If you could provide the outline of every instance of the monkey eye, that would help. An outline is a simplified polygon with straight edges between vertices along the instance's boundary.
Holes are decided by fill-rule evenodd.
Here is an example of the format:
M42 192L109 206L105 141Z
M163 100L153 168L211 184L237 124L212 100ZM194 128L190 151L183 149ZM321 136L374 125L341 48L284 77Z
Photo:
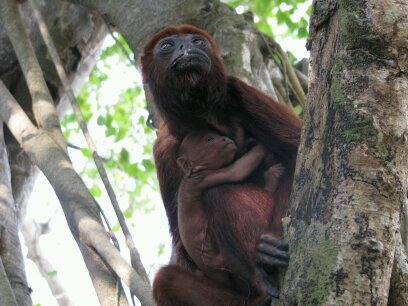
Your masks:
M205 44L205 40L203 38L197 37L195 38L193 38L192 41L195 45L200 45L198 46L203 45Z
M160 44L160 49L165 50L163 49L167 49L173 46L174 44L172 42L168 41L165 41Z
M207 141L209 142L214 140L214 137L211 137L207 138Z

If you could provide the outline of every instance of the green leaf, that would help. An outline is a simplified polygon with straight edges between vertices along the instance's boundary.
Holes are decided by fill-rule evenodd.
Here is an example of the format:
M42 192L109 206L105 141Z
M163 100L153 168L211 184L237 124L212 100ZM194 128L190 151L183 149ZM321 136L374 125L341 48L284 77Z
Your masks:
M97 124L101 126L105 124L105 118L101 115L99 115L97 119Z
M298 31L298 37L301 38L306 38L308 36L308 32L307 29L302 27L303 28L299 28Z
M122 148L120 153L120 157L119 159L120 163L123 163L124 164L129 162L129 152L124 148Z
M116 128L115 128L111 126L109 127L108 127L105 133L106 136L108 137L116 134Z
M132 217L133 213L130 209L126 209L124 212L124 214L125 218L130 219Z
M297 59L293 53L289 51L286 52L289 60L292 65L297 61Z
M102 192L100 188L98 186L94 186L90 188L90 190L91 194L95 197L97 197L101 196Z
M138 170L139 172L137 164L133 163L135 164L130 164L125 166L125 171L128 175L133 177L137 176Z
M127 134L128 130L129 130L128 127L120 126L119 125L119 129L116 135L115 136L115 141L117 141L117 142L123 139L124 139Z
M115 224L112 228L112 230L114 233L119 232L121 228L120 225L121 224Z
M151 159L145 159L142 161L142 165L146 168L147 171L154 171L155 169L155 167Z
M91 151L87 148L81 148L80 151L82 152L83 156L88 157L86 158L91 158L92 156L92 155Z
M250 11L254 14L256 22L255 25L258 30L273 37L275 36L273 30L271 20L275 21L280 25L287 25L287 33L279 36L285 37L286 36L290 36L298 38L305 38L306 36L305 31L307 31L307 21L305 17L311 16L311 0L227 0L226 3L235 8L240 7L240 11L244 6L244 13ZM300 11L300 4L304 3L310 3L306 11ZM304 10L305 5L301 5L301 9Z
M297 105L294 109L295 114L299 116L302 114L303 110L302 106L301 105Z
M160 256L164 254L165 245L162 243L161 242L158 246L158 256Z
M138 122L138 124L143 125L145 124L147 119L143 116L140 116Z
M51 277L55 277L56 276L58 272L55 270L53 271L47 272L47 276Z

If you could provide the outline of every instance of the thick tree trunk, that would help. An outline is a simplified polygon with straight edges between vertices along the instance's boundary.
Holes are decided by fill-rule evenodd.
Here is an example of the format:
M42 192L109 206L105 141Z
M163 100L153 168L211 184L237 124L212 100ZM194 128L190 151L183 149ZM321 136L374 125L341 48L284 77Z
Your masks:
M304 116L304 124L289 217L285 219L286 231L291 253L291 260L286 275L283 291L284 305L388 305L408 305L407 259L400 235L403 220L401 216L403 204L407 201L408 179L408 43L407 1L388 1L332 0L328 1L314 1L310 29L309 43L311 47L309 93Z

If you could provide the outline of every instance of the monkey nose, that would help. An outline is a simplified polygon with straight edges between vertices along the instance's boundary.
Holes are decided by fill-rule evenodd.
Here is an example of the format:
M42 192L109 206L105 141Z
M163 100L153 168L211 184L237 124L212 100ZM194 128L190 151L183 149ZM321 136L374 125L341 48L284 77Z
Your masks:
M191 50L191 45L188 43L182 43L181 45L180 43L179 49L180 51L184 51L184 53L191 53L192 49Z

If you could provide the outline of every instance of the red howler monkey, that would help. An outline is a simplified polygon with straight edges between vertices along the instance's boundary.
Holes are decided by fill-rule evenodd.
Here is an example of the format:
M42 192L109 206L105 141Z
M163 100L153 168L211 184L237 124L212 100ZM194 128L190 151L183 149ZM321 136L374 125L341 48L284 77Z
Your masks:
M260 164L266 153L265 149L259 145L255 146L241 157L234 161L237 148L232 140L213 131L207 130L200 130L188 134L181 143L177 163L185 174L178 191L178 222L181 241L188 254L205 276L226 288L240 292L258 300L267 293L277 296L276 289L266 293L263 288L270 289L268 285L262 287L258 284L265 285L262 277L256 277L254 260L249 261L237 255L234 250L241 249L243 253L253 258L256 252L256 247L260 237L264 233L271 231L274 201L270 193L253 184L230 184L241 182L253 172ZM267 172L268 188L275 187L284 168L279 164L275 164ZM214 198L228 199L224 196L235 189L246 190L246 194L251 194L251 199L244 198L231 201L214 203ZM230 239L224 239L229 236L215 234L223 231L231 233ZM287 255L283 252L281 260L287 260ZM241 233L244 228L246 233Z
M163 268L156 277L154 287L156 299L169 300L168 305L225 305L226 300L237 301L241 298L234 291L228 292L196 273L192 276L189 271L199 271L197 265L188 255L180 239L177 214L177 193L183 174L177 165L177 152L181 141L188 133L201 129L212 129L234 140L237 144L239 156L245 153L248 139L253 139L267 149L284 167L285 171L280 178L273 196L275 205L272 223L272 231L261 237L256 256L259 266L266 268L288 264L276 256L276 252L285 252L286 245L278 238L282 236L281 218L286 214L300 137L301 122L291 110L275 101L255 88L226 73L215 42L207 32L190 25L183 25L178 27L170 26L155 34L145 47L141 60L143 77L152 94L156 111L163 120L154 149L155 160L160 188L168 219L173 240L173 254L172 263L179 265ZM264 164L246 180L263 187L263 174L271 165ZM251 194L237 188L226 195L226 203L236 198L251 198ZM255 260L239 249L233 251L247 261ZM232 237L232 233L223 232L215 234ZM190 274L191 280L182 279ZM245 233L246 228L240 227L241 232ZM159 301L160 306L167 303Z

